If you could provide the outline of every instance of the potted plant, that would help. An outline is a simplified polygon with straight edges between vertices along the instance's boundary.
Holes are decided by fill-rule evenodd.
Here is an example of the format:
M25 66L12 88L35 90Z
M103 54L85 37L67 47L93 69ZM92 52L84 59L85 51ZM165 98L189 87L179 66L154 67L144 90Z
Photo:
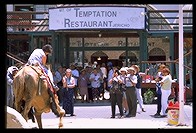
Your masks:
M145 92L143 96L144 96L144 103L149 104L151 104L153 101L155 97L155 95L153 91L149 88L148 88L146 92Z

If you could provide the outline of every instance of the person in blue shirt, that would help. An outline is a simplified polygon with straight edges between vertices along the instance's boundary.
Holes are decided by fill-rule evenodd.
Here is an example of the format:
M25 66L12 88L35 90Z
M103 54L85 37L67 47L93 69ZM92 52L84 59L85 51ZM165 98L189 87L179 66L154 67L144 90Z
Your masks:
M158 67L158 70L155 81L156 81L156 85L157 99L157 111L155 115L154 113L154 117L161 117L160 112L161 114L161 105L162 107L161 102L161 97L162 95L161 90L161 86L160 82L162 79L163 74L162 76L162 71L166 66L164 64L160 64Z
M109 82L111 78L112 79L114 71L113 68L114 70L112 63L113 62L108 62L107 65L108 72L107 73L107 89L106 87L107 91L110 91L111 85Z
M156 80L156 85L155 83L156 87L157 99L157 111L155 115L153 116L156 117L161 117L160 113L161 111L161 93L162 95L161 89L161 85L160 81L162 80L162 77L158 77Z

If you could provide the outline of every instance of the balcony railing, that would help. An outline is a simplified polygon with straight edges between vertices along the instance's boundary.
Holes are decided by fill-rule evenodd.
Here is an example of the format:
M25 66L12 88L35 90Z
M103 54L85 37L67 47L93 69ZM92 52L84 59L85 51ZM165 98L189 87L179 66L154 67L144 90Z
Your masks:
M177 14L180 12L177 10L150 10L147 12L148 20L148 30L151 31L161 31L165 30L174 31L178 30L178 25L179 25L178 21L179 17L178 16L174 17L166 17L168 16L163 17L162 15L159 15L163 13L170 14ZM192 30L193 26L193 11L191 10L183 10L183 22L184 30Z

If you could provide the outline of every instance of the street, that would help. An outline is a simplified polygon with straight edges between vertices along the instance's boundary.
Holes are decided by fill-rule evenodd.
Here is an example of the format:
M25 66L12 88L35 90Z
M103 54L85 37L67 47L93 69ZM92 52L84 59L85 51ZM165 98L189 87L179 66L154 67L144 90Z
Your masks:
M168 123L168 119L167 117L163 118L154 118L150 115L152 115L156 113L156 104L152 104L144 105L146 110L146 112L142 112L138 105L136 117L118 119L120 118L117 117L119 113L117 105L116 108L116 115L117 115L115 119L110 118L111 114L111 110L109 101L104 103L76 103L74 109L74 114L75 112L76 116L70 117L68 114L67 116L63 118L63 122L64 126L63 125L62 129L93 129L104 128L111 129L115 128L134 129L150 129L181 128L191 129L193 128L192 119L193 118L192 111L192 105L184 105L185 116L184 117L185 121L184 125L179 126L175 125L169 125ZM50 128L54 128L58 129L58 125L59 119L51 112L47 113L42 113L42 118L43 128L46 129ZM31 123L32 123L32 127L36 126L36 124L35 124L30 121L27 121Z

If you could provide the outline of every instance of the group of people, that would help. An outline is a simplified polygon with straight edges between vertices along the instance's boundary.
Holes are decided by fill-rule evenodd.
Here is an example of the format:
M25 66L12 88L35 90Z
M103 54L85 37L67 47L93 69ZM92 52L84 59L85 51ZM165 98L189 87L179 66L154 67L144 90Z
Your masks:
M142 77L146 75L146 73L140 72L139 66L137 65L133 65L130 67L122 67L119 71L117 68L113 68L113 75L109 81L111 102L111 106L112 114L111 118L115 118L115 114L116 110L115 108L117 103L119 110L120 114L119 118L126 117L134 117L136 116L137 106L137 101L139 104L139 106L143 112L146 112L144 108L142 95L141 93L141 89ZM162 117L166 117L167 115L168 99L171 93L172 81L172 76L171 76L169 68L165 65L160 63L157 74L155 78L156 83L157 101L157 111L154 115L154 117L158 118ZM123 111L125 111L125 115L124 116Z
M54 90L56 90L59 100L60 106L65 110L66 114L70 114L70 116L75 116L74 111L74 101L79 91L79 93L82 98L82 102L99 101L100 98L104 99L104 93L106 90L110 92L111 110L112 113L111 118L115 118L116 106L117 104L119 109L120 114L120 118L126 117L135 117L137 109L137 101L140 107L143 112L146 112L143 105L143 99L141 94L141 90L142 76L146 74L141 72L138 65L133 65L130 67L123 67L119 70L117 67L113 67L112 63L108 61L107 66L104 62L101 66L97 64L89 65L80 71L72 64L69 69L60 65L56 67L55 71L50 71L46 66L47 60L47 56L51 54L53 50L50 44L42 46L42 50L38 48L33 51L28 60L27 65L36 65L40 67L48 76ZM156 116L160 115L160 109L165 116L167 105L167 100L171 92L171 77L170 72L168 68L160 69L158 75L156 79L158 91L158 106ZM12 66L8 68L7 77L7 105L13 107L13 89L12 87L14 75L18 72L18 67ZM160 81L157 79L162 78Z
M113 76L107 81L109 82L108 84L110 88L110 97L112 114L111 118L115 118L116 106L117 103L119 110L120 114L119 118L123 118L125 112L125 117L134 117L136 116L137 108L137 100L139 103L140 107L143 112L146 112L144 108L142 95L141 94L141 89L142 77L143 73L140 73L139 69L140 70L138 65L133 65L130 67L122 67L119 71L119 69L115 67L112 69L113 73Z
M155 79L156 83L157 100L157 111L154 115L154 117L166 117L167 115L168 99L171 93L172 81L172 77L170 73L170 71L168 67L165 66L167 65L161 64L160 64L158 68L158 71Z

